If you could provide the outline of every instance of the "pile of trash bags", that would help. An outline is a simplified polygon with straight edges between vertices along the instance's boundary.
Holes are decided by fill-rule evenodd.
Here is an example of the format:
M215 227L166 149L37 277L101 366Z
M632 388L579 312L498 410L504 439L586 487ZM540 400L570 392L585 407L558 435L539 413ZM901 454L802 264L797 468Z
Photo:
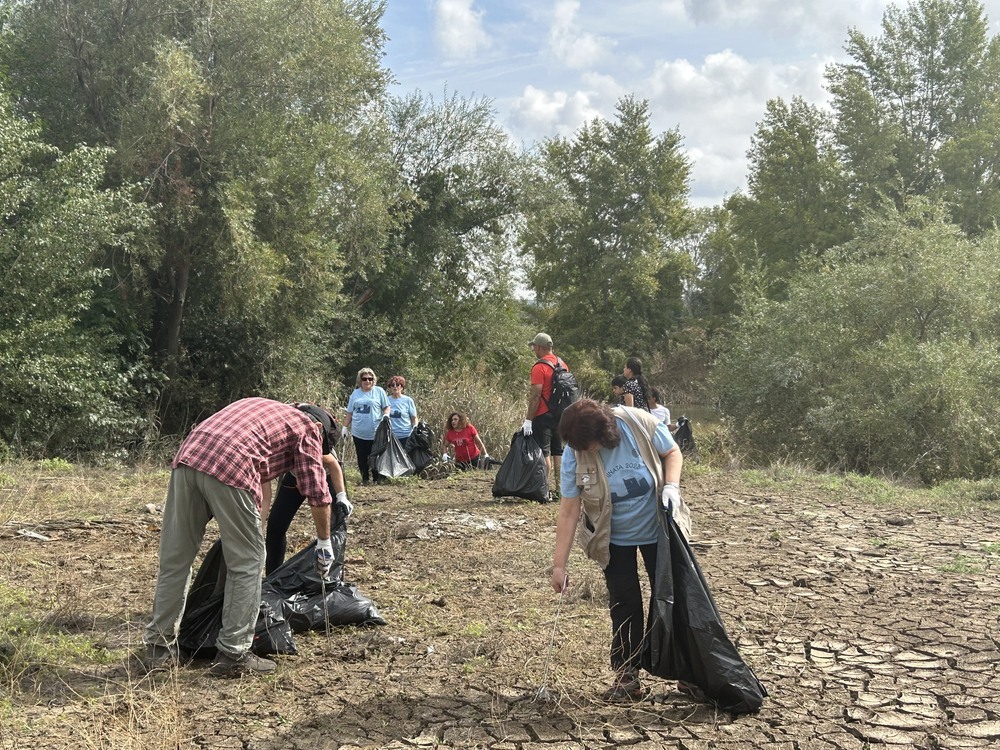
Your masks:
M328 620L330 626L358 625L363 626L386 625L385 621L372 601L360 593L355 585L343 581L347 531L345 518L340 518L331 531L331 539L334 549L334 564L326 581L324 598L322 582L316 570L314 549L311 544L287 560L263 580L260 610L251 648L257 655L296 654L293 634L325 629ZM179 631L178 645L193 657L212 658L215 654L215 643L221 626L226 570L220 539L208 551L189 591L185 612Z

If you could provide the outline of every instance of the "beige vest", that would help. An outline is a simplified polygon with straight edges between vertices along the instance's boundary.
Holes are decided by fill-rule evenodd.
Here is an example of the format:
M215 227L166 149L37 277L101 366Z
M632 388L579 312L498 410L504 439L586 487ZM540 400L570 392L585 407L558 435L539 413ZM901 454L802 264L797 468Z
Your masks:
M579 451L575 453L577 461L576 483L581 489L581 512L577 532L577 541L587 556L605 568L609 561L609 549L611 525L611 510L610 489L599 451ZM659 421L645 410L628 407L616 407L611 411L629 426L644 462L655 479L655 497L659 499L663 485L663 465L653 443L653 436ZM687 538L690 532L690 515L683 503L681 509L675 509L674 518Z

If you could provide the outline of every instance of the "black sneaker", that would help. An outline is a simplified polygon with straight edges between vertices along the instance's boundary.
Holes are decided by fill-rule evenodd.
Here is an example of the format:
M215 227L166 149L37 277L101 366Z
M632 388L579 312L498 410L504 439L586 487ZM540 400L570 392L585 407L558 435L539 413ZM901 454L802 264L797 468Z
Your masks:
M262 675L271 673L276 670L276 662L258 656L249 651L236 658L220 652L210 668L211 674L221 677L237 677L254 674Z

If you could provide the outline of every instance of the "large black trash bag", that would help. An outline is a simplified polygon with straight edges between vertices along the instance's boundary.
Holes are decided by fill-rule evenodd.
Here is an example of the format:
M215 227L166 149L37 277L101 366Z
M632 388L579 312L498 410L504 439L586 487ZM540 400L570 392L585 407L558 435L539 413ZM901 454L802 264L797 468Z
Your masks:
M497 497L509 496L542 502L548 501L547 469L544 455L541 449L532 437L523 435L523 431L519 430L513 435L508 453L497 472L492 489L492 496Z
M389 417L384 417L377 428L369 458L369 466L375 471L383 476L394 478L405 476L414 473L414 466L398 439L392 434Z
M726 632L719 612L692 550L667 512L661 510L655 583L651 597L649 626L642 653L642 668L659 677L679 680L699 687L707 698L724 710L736 714L753 713L760 709L767 692L752 670L743 660Z
M316 557L312 547L306 547L283 563L281 567L264 579L264 586L271 586L282 595L282 614L295 633L302 633L308 630L323 630L326 626L326 618L323 613L323 589L316 568ZM326 608L331 625L385 625L385 621L372 600L359 593L356 586L342 581L326 579Z
M414 466L414 473L418 474L434 461L433 447L433 433L428 425L424 421L419 421L408 439L406 449L410 459Z
M222 614L224 599L224 588L227 570L222 552L221 540L217 540L208 551L189 591L185 612L178 634L178 645L193 657L202 658L212 658L216 653L215 643L222 625ZM285 618L280 598L265 584L251 649L259 655L282 654L297 654L292 637L292 630Z
M259 655L282 654L297 654L292 634L310 628L323 629L326 621L320 604L323 600L321 582L315 567L315 549L310 544L281 565L264 580L262 587L262 600L251 649ZM220 539L208 551L190 590L178 637L178 645L194 656L208 659L215 655L215 643L221 626L226 570ZM334 553L334 566L328 579L326 605L331 625L365 625L385 623L374 604L356 591L356 587L341 582L344 566L347 526L341 506L332 506L331 537ZM303 618L314 612L318 615L318 623Z

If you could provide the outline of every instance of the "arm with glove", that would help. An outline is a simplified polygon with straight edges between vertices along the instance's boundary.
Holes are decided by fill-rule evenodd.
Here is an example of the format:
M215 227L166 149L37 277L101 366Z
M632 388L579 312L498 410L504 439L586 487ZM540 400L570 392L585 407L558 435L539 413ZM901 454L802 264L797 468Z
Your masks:
M679 484L683 462L683 456L679 447L675 445L669 452L661 456L664 469L664 482L660 498L663 509L671 515L678 527L686 538L690 538L691 527L690 512L680 493Z

